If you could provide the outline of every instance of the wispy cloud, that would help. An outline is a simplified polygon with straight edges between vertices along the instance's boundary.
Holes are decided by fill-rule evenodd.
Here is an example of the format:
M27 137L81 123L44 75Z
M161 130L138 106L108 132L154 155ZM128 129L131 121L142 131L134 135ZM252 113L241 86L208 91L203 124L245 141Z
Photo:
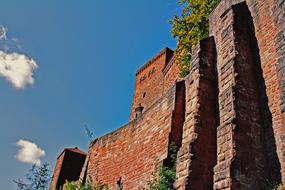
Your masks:
M21 49L21 45L18 43L19 41L17 38L13 37L10 39L7 35L8 28L5 27L0 25L0 41L2 46L0 52L0 77L2 77L9 81L16 89L24 89L26 86L35 84L34 83L34 73L38 66L35 60L25 55L26 54L16 53L17 49ZM14 46L12 49L16 50L14 51L10 49Z
M20 139L16 144L18 148L18 152L17 153L16 158L19 162L31 164L39 166L40 164L41 166L41 158L45 156L45 151L38 147L38 145L32 142L25 140Z
M4 27L5 26L0 25L0 40L7 40L7 34L8 28Z

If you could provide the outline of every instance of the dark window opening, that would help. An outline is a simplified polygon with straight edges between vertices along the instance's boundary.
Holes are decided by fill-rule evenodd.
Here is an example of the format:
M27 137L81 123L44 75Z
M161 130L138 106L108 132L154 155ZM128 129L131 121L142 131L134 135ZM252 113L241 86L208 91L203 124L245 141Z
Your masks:
M146 92L143 93L143 98L147 97L146 96Z
M136 109L135 107L136 118L140 116L140 114L141 116L144 108L140 103Z

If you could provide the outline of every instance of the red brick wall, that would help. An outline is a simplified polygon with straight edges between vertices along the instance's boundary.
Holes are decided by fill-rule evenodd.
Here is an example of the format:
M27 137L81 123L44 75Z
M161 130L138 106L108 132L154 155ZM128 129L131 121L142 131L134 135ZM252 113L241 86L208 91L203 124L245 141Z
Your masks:
M251 15L245 3L232 6L229 6L240 1L222 1L211 16L211 32L215 37L218 53L218 67L220 100L220 126L218 129L218 163L215 169L215 184L214 189L221 189L225 188L238 189L263 189L270 186L269 182L272 175L267 172L274 171L273 175L279 176L275 173L278 166L278 160L273 160L274 156L274 140L270 130L275 127L273 110L274 106L270 104L272 100L272 94L268 87L268 77L274 78L275 74L272 73L266 77L266 65L271 63L262 63L265 52L261 48L259 53L258 44L255 38L255 30ZM271 114L265 109L269 106L272 113L273 119L273 124L270 124ZM253 19L256 19L257 14L256 10L252 11ZM258 9L261 1L256 2L254 9ZM269 104L265 106L266 98L266 92L269 99ZM263 40L257 34L257 40L262 43ZM263 89L264 79L266 85L267 91ZM261 65L263 68L263 77L261 71ZM265 32L270 34L272 29ZM249 160L255 160L255 162L249 162ZM266 150L271 151L268 155ZM271 145L271 149L266 148ZM275 164L268 165L270 162ZM278 181L278 177L274 180Z
M281 90L284 83L283 73L284 63L284 44L285 44L284 39L284 0L247 0L248 7L253 18L254 28L258 46L261 63L262 75L260 78L264 79L265 83L264 87L266 90L264 94L263 102L267 102L268 97L268 105L269 109L261 114L265 120L264 132L266 141L264 148L267 152L269 159L275 159L275 146L276 146L279 162L271 161L272 165L268 166L274 171L273 176L278 182L279 174L275 172L280 169L280 163L281 165L282 181L285 182L285 168L284 157L285 153L284 145L285 141L284 134L285 132L284 112L282 112L282 108L284 97L284 91ZM217 37L219 30L217 26L221 23L221 18L229 9L231 5L241 2L241 0L223 0L211 15L210 20L211 25L210 29L212 34ZM260 87L264 85L259 82ZM266 128L267 124L272 125ZM227 19L227 15L223 18ZM264 108L264 105L260 106Z
M265 79L266 90L268 98L268 103L270 110L272 114L272 125L274 133L278 155L281 166L282 180L285 184L285 148L284 150L285 143L284 138L285 134L285 130L284 113L282 115L281 108L281 104L282 92L280 86L280 80L278 80L278 66L281 65L280 55L277 53L280 52L278 45L283 43L284 46L284 41L278 39L278 27L277 22L282 20L282 16L278 16L278 11L280 14L280 5L281 1L271 0L257 1L249 0L248 3L250 9L253 16L256 34L258 40L258 44L260 49L260 54L264 79ZM279 23L280 27L285 24ZM284 8L283 13L284 15Z
M179 151L178 155L177 170L177 180L175 185L177 189L181 190L188 189L198 190L207 189L211 189L213 185L213 169L216 163L216 128L218 124L217 108L218 102L218 96L217 82L215 72L215 58L216 60L215 46L213 38L209 38L202 41L199 45L195 47L192 54L191 69L189 77L186 81L186 116L183 128L183 135L182 146Z
M68 150L70 149L65 149L59 157L58 159L55 167L53 176L50 187L50 190L56 190L54 189L60 190L62 189L65 182L68 181L75 181L79 180L80 174L85 161L86 155L87 154L75 152L77 149L74 151Z
M127 125L94 141L90 146L87 172L87 176L92 177L94 183L95 181L107 184L111 187L115 187L117 181L121 180L122 185L124 189L138 189L145 186L153 179L157 176L158 169L168 157L168 149L170 142L181 138L182 128L181 117L180 115L184 114L183 103L186 103L183 99L184 88L182 82L169 91L160 99L138 118Z
M172 50L166 48L163 50L150 61L137 71L136 77L136 81L131 112L130 117L130 121L134 119L136 114L135 115L135 110L139 105L140 104L144 107L144 111L146 110L154 103L160 98L162 97L163 93L163 70L168 63L171 58L173 54Z
M170 143L175 143L175 145L177 148L178 149L181 147L182 143L182 137L183 127L185 119L185 106L186 102L185 95L186 88L185 87L185 80L176 83L175 108L172 113L171 130L169 138L170 138Z
M176 60L175 61L175 57L174 56L166 67L165 67L163 71L164 77L164 86L163 91L166 92L174 85L176 81L180 81L181 79L180 75L179 74L180 72L179 67Z
M278 63L277 67L279 87L280 87L282 93L280 101L281 111L283 115L283 119L284 119L285 105L285 73L285 24L285 0L276 0L272 11L274 16L274 22L277 26L277 33L275 41L276 42L278 59ZM284 142L284 137L282 137L282 138Z
M277 107L274 114L274 124L275 124L274 128L277 144L277 151L281 162L282 180L285 184L285 126L285 70L285 0L273 0L271 7L271 12L273 15L274 24L277 26L277 33L274 40L276 49L277 65L270 69L274 69L277 73L278 83L277 92L279 96L279 100L275 100L275 102L278 102L276 106ZM271 93L272 96L276 91L274 93L274 88ZM271 62L274 59L272 54ZM278 105L280 107L278 110Z
M58 158L56 164L56 165L54 169L52 178L49 190L55 190L56 188L57 183L59 176L62 166L63 158L64 160L64 153L65 155L64 151Z
M138 189L157 176L158 167L165 163L168 157L169 142L174 141L180 149L178 155L176 188L181 189L262 189L271 188L269 183L282 180L285 184L285 92L285 0L222 0L210 16L210 32L211 38L204 40L194 49L190 74L186 79L186 83L180 82L174 87L175 81L180 81L178 68L172 56L172 51L166 48L162 51L137 72L135 88L129 124L94 141L89 150L88 160L82 173L90 176L94 180L109 184L112 188L120 178L124 189ZM140 104L144 107L143 114L136 118L135 109ZM61 164L60 158L55 169L54 180L59 174Z

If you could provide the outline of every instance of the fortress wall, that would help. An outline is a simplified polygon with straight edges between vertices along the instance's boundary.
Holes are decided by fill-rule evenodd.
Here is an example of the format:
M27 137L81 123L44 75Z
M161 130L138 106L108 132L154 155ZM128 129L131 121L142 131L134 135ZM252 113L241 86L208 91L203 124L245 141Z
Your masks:
M176 88L175 103L175 108L172 113L171 126L171 130L169 138L170 139L170 143L174 143L177 149L178 149L181 147L182 143L182 139L183 127L185 119L185 115L186 97L186 92L185 81L183 80L184 81L177 82L175 88Z
M274 133L277 151L277 152L281 166L282 181L285 183L285 121L284 109L282 112L282 107L284 100L284 96L285 92L282 88L282 82L284 85L284 77L282 77L282 71L284 71L284 47L283 52L281 47L285 45L284 39L284 35L282 37L282 33L284 34L284 11L285 13L284 4L285 0L271 0L257 1L249 0L248 4L252 14L254 22L256 34L260 51L260 54L264 80L265 78L266 91L268 98L268 103L270 110L272 114L272 125Z
M278 90L278 94L281 93L279 101L277 100L276 99L277 104L279 104L282 116L282 119L281 117L278 108L276 109L275 118L275 130L277 145L278 155L281 161L282 180L285 185L285 126L285 71L285 0L274 0L275 3L272 10L274 17L274 22L277 26L277 32L276 37L274 41L276 45L277 55L277 60L278 64L275 68L271 68L277 71L278 83L279 88L277 88Z
M179 76L179 70L172 51L166 48L136 72L136 82L129 124L96 140L91 144L86 162L81 174L85 178L89 176L96 182L106 183L112 187L121 186L125 189L140 189L158 176L158 169L162 164L166 165L169 157L168 152L170 143L175 142L179 149L177 164L177 179L175 185L178 190L191 189L218 189L272 189L272 183L285 183L285 8L285 0L222 0L210 16L210 38L203 40L193 49L192 64L189 76L183 82ZM54 171L54 180L61 170L61 157ZM143 108L142 113L136 115L135 109L141 104Z
M276 70L277 68L278 76L279 86L282 92L282 93L280 101L281 111L283 115L283 119L284 119L285 107L285 0L276 0L275 2L275 6L273 7L274 21L277 26L277 35L275 41L277 47L277 51L278 59L277 57L278 64ZM282 139L284 142L284 137Z
M252 19L246 3L242 3L230 6L230 1L224 1L216 8L211 17L211 32L215 37L218 55L217 59L219 83L220 126L217 130L218 138L218 162L215 168L215 174L214 178L215 182L214 189L222 189L226 188L235 189L263 189L269 187L271 182L268 168L271 168L274 176L278 170L278 160L274 157L274 153L270 155L266 153L266 146L272 146L270 152L274 152L274 141L272 133L272 127L269 121L271 117L268 107L265 103L267 99L264 84L264 80L262 76L261 65L254 27ZM269 161L275 164L269 165ZM265 142L272 142L267 144Z
M87 175L91 177L93 182L99 182L107 184L111 187L115 187L118 183L125 189L139 189L146 185L157 176L158 169L168 157L168 148L171 141L179 141L182 131L179 131L179 126L182 126L181 121L184 117L178 114L183 114L183 96L184 92L183 83L180 83L165 94L164 97L159 100L154 104L139 117L132 122L125 126L94 141L90 146L88 162Z
M134 92L132 105L130 117L130 121L132 121L136 116L135 110L139 105L140 103L144 108L144 110L147 110L153 104L163 96L163 82L164 77L162 71L171 59L173 53L171 49L165 48L153 58L138 70L136 74L136 80Z
M284 19L285 17L284 0L247 0L246 2L249 8L253 21L255 34L257 39L257 43L260 57L262 73L261 78L264 79L264 84L260 83L258 84L266 91L261 93L263 97L263 102L267 102L267 105L262 105L263 108L270 107L266 111L262 113L263 118L265 118L265 132L266 144L264 148L266 149L269 158L276 160L276 151L278 156L279 161L274 161L270 168L274 171L273 176L279 182L280 174L279 175L281 169L283 183L285 183L285 127L284 93L285 95L284 86L284 71L285 63L284 65L285 55L284 50L285 43L284 30L285 24ZM210 30L212 35L217 36L219 31L219 27L217 27L221 21L221 16L225 14L229 10L231 6L242 1L240 0L223 0L213 12L210 17Z
M173 57L173 58L163 71L164 77L164 92L167 92L175 83L175 81L177 81L181 80L179 67L176 60L175 61L175 57Z
M213 169L216 163L216 129L218 125L217 109L218 101L218 96L217 81L215 73L216 52L213 37L202 41L194 48L191 63L191 70L186 82L186 116L183 128L183 135L182 146L179 151L177 165L177 180L175 184L176 188L180 190L189 189L195 189L199 190L204 189L211 189L213 186Z
M61 153L57 160L56 167L55 165L54 173L52 177L51 184L49 189L51 190L55 190L55 189L59 190L64 189L64 185L66 181L75 181L79 180L80 174L81 171L86 158L86 154L77 148L67 148Z
M65 152L63 152L58 158L56 164L56 165L53 171L53 174L51 182L49 189L49 190L53 190L57 188L57 184L58 180L62 167L63 160L64 158Z

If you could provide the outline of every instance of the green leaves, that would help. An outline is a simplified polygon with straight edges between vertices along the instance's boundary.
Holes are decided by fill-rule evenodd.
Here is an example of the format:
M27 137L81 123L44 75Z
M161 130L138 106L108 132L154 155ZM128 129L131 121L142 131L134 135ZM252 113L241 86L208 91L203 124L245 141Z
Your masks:
M160 177L159 186L159 190L171 190L173 189L173 185L175 181L176 177L176 167L174 166L170 168L168 167L162 167L160 170L160 174L159 172Z
M70 182L66 181L66 183L64 185L64 189L67 190L109 190L109 187L106 185L99 183L94 184L96 185L92 185L92 182L90 177L86 182L85 184L81 183L80 181L74 182Z
M172 36L178 40L178 46L175 52L176 59L180 69L180 73L181 77L185 77L189 72L191 57L191 53L192 47L196 45L203 39L208 37L209 33L209 16L213 9L218 4L219 0L179 0L177 4L184 7L180 16L176 16L169 22L172 24L172 28L171 32Z
M36 166L34 165L29 171L26 176L26 179L24 180L21 179L12 181L17 185L17 190L47 190L48 188L49 183L50 179L50 172L48 163L45 163L41 166Z
M176 179L176 165L177 155L178 149L174 142L171 142L169 148L169 162L168 166L162 166L159 171L159 180L155 179L151 181L148 185L148 189L144 188L144 190L171 190L173 189L173 185Z

